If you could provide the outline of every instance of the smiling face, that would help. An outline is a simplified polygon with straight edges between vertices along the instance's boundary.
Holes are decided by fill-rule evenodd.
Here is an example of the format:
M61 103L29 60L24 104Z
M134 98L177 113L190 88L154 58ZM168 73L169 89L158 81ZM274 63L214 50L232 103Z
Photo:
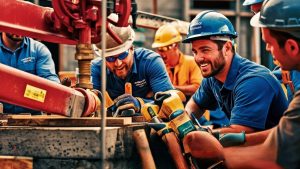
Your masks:
M125 79L129 72L131 71L133 63L133 56L134 54L133 49L132 47L129 51L128 56L122 60L118 59L117 59L113 62L106 62L106 65L108 69L112 72L118 77L122 79ZM115 56L113 57L118 57L119 55Z
M266 50L270 52L275 60L279 62L280 66L283 70L288 70L295 69L297 66L298 61L294 58L288 55L285 50L284 46L281 46L279 45L277 40L270 34L270 30L266 28L262 28L262 38L266 44Z
M210 40L196 40L192 42L192 50L194 54L194 58L200 69L203 77L206 77L204 78L215 76L221 73L224 69L226 62L226 60L223 54L221 49L219 50L217 44Z

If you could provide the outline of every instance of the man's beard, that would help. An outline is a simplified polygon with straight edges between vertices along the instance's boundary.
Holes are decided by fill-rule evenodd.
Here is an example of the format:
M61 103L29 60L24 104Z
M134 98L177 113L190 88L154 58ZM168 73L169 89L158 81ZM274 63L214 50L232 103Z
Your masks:
M211 69L210 72L207 73L202 71L202 69L200 68L202 75L204 78L212 77L216 75L222 71L225 65L225 60L224 56L220 51L219 54L217 58L212 62L209 62L210 68ZM198 63L199 68L201 64Z
M16 42L20 42L23 41L24 37L22 36L18 36L13 34L7 33L6 32L6 36L11 40Z

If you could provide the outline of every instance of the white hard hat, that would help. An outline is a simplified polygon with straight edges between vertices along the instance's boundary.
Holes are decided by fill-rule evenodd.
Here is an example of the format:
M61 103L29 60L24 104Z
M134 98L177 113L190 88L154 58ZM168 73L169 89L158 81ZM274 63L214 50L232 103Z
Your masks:
M111 29L122 41L122 43L120 44L113 39L107 32L106 37L106 57L117 55L122 53L128 50L132 45L134 41L135 35L135 33L131 27L132 26L122 27L118 27L114 25L109 23L108 25ZM99 53L101 53L101 42L97 44L96 43L96 47L99 49ZM110 15L109 18L113 20L116 20L117 15Z

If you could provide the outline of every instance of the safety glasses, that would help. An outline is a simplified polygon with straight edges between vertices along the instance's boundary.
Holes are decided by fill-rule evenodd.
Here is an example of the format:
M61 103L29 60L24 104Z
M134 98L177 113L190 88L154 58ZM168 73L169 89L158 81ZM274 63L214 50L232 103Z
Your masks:
M126 58L128 56L129 52L130 51L126 51L121 54L117 56L114 56L106 57L106 61L109 62L115 62L117 59L122 60Z
M174 44L167 46L157 48L157 51L160 52L164 52L168 51L172 49L176 46L175 42Z

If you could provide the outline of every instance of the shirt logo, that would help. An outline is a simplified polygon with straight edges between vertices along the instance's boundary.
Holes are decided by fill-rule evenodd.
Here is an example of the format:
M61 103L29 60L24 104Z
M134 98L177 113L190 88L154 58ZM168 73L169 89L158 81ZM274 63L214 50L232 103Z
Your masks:
M25 63L23 64L30 62L34 62L35 58L33 57L27 57L22 59L21 58L21 62Z
M134 82L135 85L139 87L144 87L147 83L145 79L142 79L144 80Z

